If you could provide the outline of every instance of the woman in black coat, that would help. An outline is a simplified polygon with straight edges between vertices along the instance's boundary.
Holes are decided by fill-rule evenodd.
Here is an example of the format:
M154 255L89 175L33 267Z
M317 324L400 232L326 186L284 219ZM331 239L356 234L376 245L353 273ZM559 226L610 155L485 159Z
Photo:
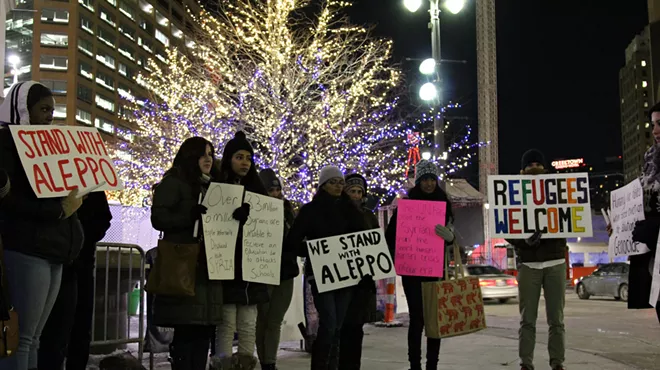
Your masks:
M218 327L215 342L214 368L228 369L231 362L236 369L252 370L256 367L257 361L253 354L255 349L256 325L258 313L257 305L269 301L267 285L244 281L242 271L243 241L243 226L248 220L250 209L249 204L244 203L233 214L234 219L238 220L240 224L235 250L234 269L234 280L224 281L224 300L222 324ZM231 184L243 185L246 191L265 195L266 191L257 173L253 160L254 150L243 132L239 131L232 140L228 141L224 149L219 172L219 182ZM238 332L238 352L232 356L234 332Z
M305 268L305 278L310 281L315 306L319 316L319 325L317 337L313 344L311 370L319 370L336 369L338 364L338 355L340 336L340 330L345 319L353 290L352 287L319 293L315 279L315 273L312 269L306 246L304 241L326 238L366 230L367 226L364 218L361 212L343 191L345 183L343 173L336 167L326 167L321 170L319 181L319 189L313 200L302 207L287 237L286 245L299 250L299 256L306 257Z
M175 370L204 370L207 364L210 339L215 328L222 320L223 291L221 282L209 280L205 251L202 238L194 236L195 223L199 221L199 231L197 235L203 236L201 216L207 209L199 203L199 197L206 192L209 182L218 175L214 167L214 149L210 142L200 137L193 137L184 141L175 157L172 168L167 171L160 183L155 186L151 214L152 226L163 233L163 239L174 243L189 244L201 243L197 268L194 297L178 297L157 295L154 300L154 325L174 328L174 337L170 350Z
M424 327L422 291L422 282L436 281L440 278L431 277L403 276L402 281L403 286L409 308L408 349L408 354L411 370L421 370L421 354L422 334ZM409 199L427 201L440 201L447 202L445 226L437 225L435 229L435 234L445 240L445 246L454 241L452 226L453 217L450 203L446 194L438 184L438 168L430 162L423 160L416 165L415 186L408 193ZM426 370L437 370L441 339L427 338L427 357ZM395 244L396 246L397 220L398 212L395 212L389 222L385 235L392 257L396 257Z

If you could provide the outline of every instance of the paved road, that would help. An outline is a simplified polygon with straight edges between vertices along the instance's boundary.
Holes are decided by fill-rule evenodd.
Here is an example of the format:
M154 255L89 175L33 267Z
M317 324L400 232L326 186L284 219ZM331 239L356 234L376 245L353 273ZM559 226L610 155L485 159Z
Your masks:
M595 370L660 369L660 325L653 310L634 311L626 309L626 304L612 299L592 299L584 301L569 292L565 311L567 330L567 369ZM441 353L440 369L469 370L518 369L517 348L517 333L518 323L517 302L505 304L486 304L488 330L479 333L443 341ZM407 359L406 328L378 328L366 325L362 370L408 370ZM297 343L286 343L285 347L291 347L280 352L279 369L284 370L298 370L309 369L309 355L296 349ZM542 298L539 319L536 358L537 369L549 369L546 349L547 330ZM170 369L164 358L161 354L156 361L156 369Z

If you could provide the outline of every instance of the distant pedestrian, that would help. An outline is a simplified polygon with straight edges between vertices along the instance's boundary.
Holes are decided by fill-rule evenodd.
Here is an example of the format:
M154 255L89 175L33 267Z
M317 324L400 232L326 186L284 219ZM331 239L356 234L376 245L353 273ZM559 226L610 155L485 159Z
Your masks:
M652 107L649 113L649 118L653 126L654 145L649 148L644 157L644 165L640 178L644 193L644 212L645 220L637 222L633 231L633 241L646 244L651 252L640 255L630 256L629 286L628 295L628 309L642 309L653 308L649 303L652 281L653 268L660 229L660 102ZM656 312L660 322L660 304L656 304Z
M522 370L534 370L533 360L536 341L536 325L541 291L544 294L549 331L548 346L550 365L553 370L563 370L565 358L565 338L564 315L566 284L566 258L567 246L566 239L556 238L550 238L542 239L543 232L539 230L527 239L507 240L514 248L522 263L518 272L519 304L521 325L519 331L519 354ZM528 175L538 175L546 173L545 158L541 152L533 149L528 151L523 155L521 163L521 174Z

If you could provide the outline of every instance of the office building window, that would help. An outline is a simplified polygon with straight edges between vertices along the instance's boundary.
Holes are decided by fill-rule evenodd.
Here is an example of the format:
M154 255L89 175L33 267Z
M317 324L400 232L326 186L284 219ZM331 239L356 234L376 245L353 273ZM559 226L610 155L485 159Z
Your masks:
M107 30L99 26L97 29L98 34L98 38L107 45L113 48L115 47L116 38L115 37L114 33Z
M82 85L78 85L77 91L77 95L78 99L91 103L93 100L93 94L91 89Z
M155 15L157 23L162 26L166 28L169 24L169 19L164 16L158 11L156 11L156 15Z
M163 33L159 30L155 30L155 35L156 39L165 45L165 46L169 46L169 38Z
M135 41L136 37L136 30L133 28L124 23L120 23L119 26L119 31L125 36L130 39L130 40Z
M644 67L645 67L647 63L645 62L647 61L643 60L641 62L641 66Z
M105 0L114 7L118 6L117 5L117 4L116 0Z
M174 18L178 21L183 24L184 23L184 19L182 15L174 9L172 9L172 14Z
M140 18L139 26L148 33L151 34L153 34L154 30L154 28L153 24L152 24L143 18Z
M121 43L120 44L118 50L120 54L133 61L135 61L135 59L134 50L130 47L125 44Z
M137 58L137 64L142 67L145 68L147 67L147 58L146 58L143 56L139 55Z
M132 80L135 76L135 71L126 65L122 63L119 63L118 70L119 74L127 78Z
M85 8L92 12L94 12L94 0L78 0L79 3Z
M53 115L55 119L66 119L66 105L64 104L55 104L54 111Z
M68 35L64 34L46 33L41 33L41 45L48 47L59 47L64 48L68 47Z
M69 24L69 11L64 9L43 9L42 12L41 19L42 23L50 23Z
M642 81L642 87L645 88L649 85L648 84L647 81Z
M119 11L125 15L125 16L134 21L135 21L135 10L128 5L125 1L121 1L119 7Z
M103 20L109 24L114 27L116 27L116 18L109 11L102 7L100 7L99 10L99 17Z
M131 90L127 86L120 83L119 83L117 91L118 91L119 95L123 98L131 101L135 99L134 95L133 95Z
M115 105L114 101L109 98L103 96L99 94L98 93L95 97L95 104L101 108L114 113L115 109Z
M169 4L168 0L159 0L157 1L160 6L167 10L169 10ZM158 15L158 12L157 13Z
M176 38L182 39L184 35L183 36L183 31L182 31L178 28L176 26L172 25L171 27L172 35Z
M158 49L156 52L156 58L160 60L161 62L166 63L167 63L167 56L163 49Z
M93 35L94 33L94 26L93 22L84 16L81 15L80 20L80 28L89 33Z
M79 60L79 74L84 77L90 80L93 80L94 76L93 75L93 67L89 64L81 60L80 62Z
M112 134L114 131L114 124L113 122L103 118L97 117L94 121L94 126L101 130Z
M49 70L53 70L66 71L68 67L68 57L64 56L55 56L41 55L40 58L40 69Z
M115 58L102 52L99 52L96 56L97 60L102 63L109 68L113 69L113 71L116 67L116 63Z
M51 90L54 94L58 95L62 94L66 94L67 90L67 81L55 80L41 80L40 82Z
M92 118L91 113L81 109L77 108L76 113L76 120L83 123L90 125L92 124Z
M153 44L150 40L146 39L141 38L143 37L138 36L137 44L147 51L153 53Z
M110 76L100 71L98 71L96 75L96 82L102 86L112 91L114 91L115 90L114 85L114 79Z
M138 0L139 7L146 13L149 14L153 14L153 6L146 1L144 0Z
M80 38L78 40L78 49L89 56L92 57L94 56L93 45L93 43L87 40Z

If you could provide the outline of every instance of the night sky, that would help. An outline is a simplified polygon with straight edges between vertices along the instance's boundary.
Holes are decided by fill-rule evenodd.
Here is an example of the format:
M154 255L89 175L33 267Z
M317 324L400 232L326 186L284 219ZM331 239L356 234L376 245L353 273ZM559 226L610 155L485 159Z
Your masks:
M545 152L548 162L553 159L582 157L596 169L604 163L605 156L621 155L620 121L618 87L618 71L624 64L624 50L635 35L642 31L648 20L645 0L610 1L572 0L499 0L497 5L498 83L500 173L515 173L519 171L521 154L527 149L535 147ZM421 9L415 14L407 12L400 0L355 0L350 15L352 22L375 24L375 34L393 39L395 43L395 62L405 70L412 100L417 100L417 90L422 81L417 71L418 63L404 60L408 58L425 58L431 55L430 32L427 28L429 13ZM464 104L456 115L472 117L466 124L477 126L475 0L469 0L467 8L457 16L445 11L441 14L442 58L467 60L467 64L443 65L444 97ZM476 175L477 167L475 163L472 167Z

